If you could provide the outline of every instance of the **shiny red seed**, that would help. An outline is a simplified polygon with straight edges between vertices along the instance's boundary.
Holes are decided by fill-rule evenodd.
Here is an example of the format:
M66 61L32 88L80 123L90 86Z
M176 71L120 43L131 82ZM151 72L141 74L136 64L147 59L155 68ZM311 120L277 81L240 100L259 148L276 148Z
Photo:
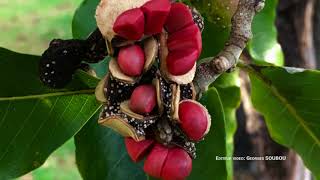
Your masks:
M172 148L174 149L170 149L166 160L161 173L161 176L163 180L183 180L190 175L192 168L192 160L186 151L180 148Z
M181 3L174 3L171 5L171 9L169 15L165 24L165 27L168 32L171 33L178 31L191 24L195 24L194 23L191 11L185 4Z
M153 148L150 153L147 157L144 163L144 170L147 174L156 178L160 178L161 176L162 169L165 163L169 150L169 149L159 144L156 144Z
M177 51L169 52L168 56L166 60L168 70L170 74L175 75L181 75L185 74L191 70L195 64L195 63L197 60L199 52L195 49L184 49L186 50L181 50Z
M156 99L156 90L154 86L152 85L141 85L134 89L134 90L131 96L129 104L130 109L134 112L140 114L146 114L152 112L153 109L155 108L157 100Z
M121 70L124 74L131 76L137 76L141 75L144 67L145 61L145 57L143 49L140 46L136 45L129 45L131 46L124 47L120 49L118 57L118 63Z
M151 0L142 6L141 8L144 13L145 17L145 34L150 35L161 33L165 22L170 11L171 4L170 4L169 0Z
M182 51L189 48L196 49L200 54L202 50L202 42L201 33L199 29L196 24L192 24L186 27L181 30L174 33L170 34L168 39L167 44L169 51L176 51L180 50Z
M139 161L145 156L147 152L152 146L154 142L154 140L145 140L138 142L131 138L125 138L125 143L127 151L129 155L134 162L138 162Z
M182 129L191 140L198 141L202 139L207 132L208 128L209 125L210 127L210 117L208 117L208 114L204 106L203 107L200 103L190 100L184 100L186 101L182 101L179 105L179 118L181 125Z
M139 8L136 8L125 11L122 14L118 16L114 24L113 29L115 33L124 38L131 40L138 40L143 36L144 30L144 26L145 22L144 19L144 15L141 9Z

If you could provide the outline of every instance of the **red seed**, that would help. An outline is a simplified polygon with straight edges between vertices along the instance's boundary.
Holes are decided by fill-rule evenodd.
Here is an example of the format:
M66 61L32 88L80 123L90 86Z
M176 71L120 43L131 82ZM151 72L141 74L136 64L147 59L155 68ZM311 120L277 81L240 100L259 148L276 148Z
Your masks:
M165 163L169 150L169 149L159 144L156 144L149 155L147 157L144 163L144 170L147 174L156 178L160 178L161 176L162 169Z
M130 109L134 112L140 114L146 114L152 112L153 109L155 108L157 100L156 99L156 90L154 86L152 85L141 85L134 89L134 90L131 96L129 104Z
M198 141L202 139L207 132L210 125L210 118L206 110L206 108L199 103L191 100L184 100L186 101L182 101L179 105L179 118L181 125L181 127L186 134L191 140Z
M170 0L151 0L142 6L141 8L144 13L145 17L145 34L150 35L152 35L157 34L162 32L163 27L168 15L169 15L171 5L169 1Z
M120 36L127 39L132 40L138 40L143 36L144 30L144 15L141 9L139 8L135 8L126 11L119 15L116 20L113 27L114 32L118 34Z
M198 57L199 52L195 49L185 49L185 50L169 52L168 56L166 60L167 66L169 73L176 76L185 74L191 70L195 64L196 61Z
M180 50L182 51L189 48L196 49L199 53L200 54L202 50L202 42L201 33L199 29L196 24L192 24L186 27L181 30L171 34L169 36L167 44L169 51L173 51Z
M185 4L181 3L174 3L171 5L171 9L169 15L165 24L165 27L168 32L171 33L178 31L191 24L195 24L194 23L191 11L190 10Z
M131 138L125 138L125 143L127 151L129 155L134 162L138 162L139 161L145 156L147 152L152 146L154 142L154 140L145 140L138 142Z
M141 75L143 70L145 61L145 57L143 49L140 46L136 45L129 45L131 46L124 47L120 49L118 57L118 63L121 70L124 74L131 76L137 76Z
M166 160L161 173L161 176L163 180L183 180L190 175L192 168L192 160L188 154L187 152L182 149L178 148L172 148L174 149L170 149Z

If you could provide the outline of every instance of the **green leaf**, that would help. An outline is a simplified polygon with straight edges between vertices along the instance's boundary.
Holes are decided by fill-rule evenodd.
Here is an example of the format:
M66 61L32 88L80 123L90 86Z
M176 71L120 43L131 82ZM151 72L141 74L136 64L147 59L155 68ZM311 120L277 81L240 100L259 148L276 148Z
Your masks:
M78 38L83 39L87 37L93 31L94 31L97 26L96 25L95 14L95 10L100 1L101 0L84 0L77 10L76 11L73 18L72 27L72 33L74 38Z
M241 99L240 90L240 84L239 71L235 71L231 73L225 73L220 76L213 84L213 85L217 90L221 98L225 116L226 127L227 145L227 154L228 158L233 156L234 146L234 137L237 127L236 115L236 111L240 104ZM233 161L227 161L228 179L233 179Z
M99 107L95 100L94 89L97 83L97 79L90 76L83 72L79 72L75 75L74 80L67 88L59 90L53 90L43 86L38 77L38 65L39 57L35 56L20 54L4 49L0 48L0 79L1 83L0 98L0 179L8 179L20 176L42 165L50 154L75 134L90 118L95 113Z
M191 175L189 179L209 179L207 178L221 180L227 179L228 174L227 171L227 161L221 160L216 160L216 156L223 157L227 156L227 152L225 123L225 119L224 112L221 100L217 90L213 86L205 93L201 101L207 108L211 116L212 120L211 129L205 138L205 140L197 144L197 158L193 162L193 167Z
M265 8L259 13L255 16L252 24L253 38L249 43L247 47L251 56L256 60L254 61L260 61L272 63L280 66L284 64L284 56L281 47L277 41L277 31L275 26L276 12L277 4L277 0L267 0L265 3Z
M320 103L320 86L319 82L320 78L320 71L306 70L295 68L284 68L272 66L243 66L243 68L249 72L252 83L252 101L256 109L264 115L268 128L273 139L285 146L294 149L302 158L305 164L314 174L318 178L320 178L320 115L319 111Z
M230 28L231 17L235 7L234 0L227 1L221 0L208 0L194 1L186 0L186 3L190 4L195 7L202 15L205 19L205 28L202 34L203 50L201 56L203 58L214 56L218 54L222 49L229 36Z
M75 137L76 151L76 159L79 170L84 180L90 180L94 179L105 180L109 179L122 180L147 180L147 177L143 171L142 167L143 163L134 164L128 155L124 143L124 138L119 135L115 132L108 128L100 125L97 122L98 118L98 114L88 122Z

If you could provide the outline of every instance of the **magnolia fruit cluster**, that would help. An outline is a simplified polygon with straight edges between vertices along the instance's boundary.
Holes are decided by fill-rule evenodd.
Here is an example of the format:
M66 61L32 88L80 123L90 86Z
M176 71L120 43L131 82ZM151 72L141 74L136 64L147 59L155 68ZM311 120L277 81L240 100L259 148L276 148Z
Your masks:
M100 116L99 123L113 129L125 137L125 142L128 153L135 163L145 158L144 171L151 176L168 180L184 179L190 174L192 167L192 158L196 157L195 143L203 139L210 129L211 119L205 107L195 101L196 93L192 82L195 72L196 62L201 53L202 47L201 32L203 28L203 22L198 12L182 3L172 3L168 0L124 0L120 2L116 0L102 0L96 11L97 24L106 41L109 55L113 57L109 64L109 72L99 84L96 90L96 98L105 105Z

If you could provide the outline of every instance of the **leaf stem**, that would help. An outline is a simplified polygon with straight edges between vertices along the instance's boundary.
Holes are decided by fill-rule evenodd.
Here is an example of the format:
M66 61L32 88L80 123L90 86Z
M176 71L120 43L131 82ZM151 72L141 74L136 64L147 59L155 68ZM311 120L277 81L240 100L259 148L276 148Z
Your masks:
M95 90L96 89L89 89L87 90L70 91L64 92L58 92L42 94L32 95L23 96L9 97L0 97L0 102L3 101L12 101L23 100L34 99L45 98L59 96L77 95L78 94L94 94Z

